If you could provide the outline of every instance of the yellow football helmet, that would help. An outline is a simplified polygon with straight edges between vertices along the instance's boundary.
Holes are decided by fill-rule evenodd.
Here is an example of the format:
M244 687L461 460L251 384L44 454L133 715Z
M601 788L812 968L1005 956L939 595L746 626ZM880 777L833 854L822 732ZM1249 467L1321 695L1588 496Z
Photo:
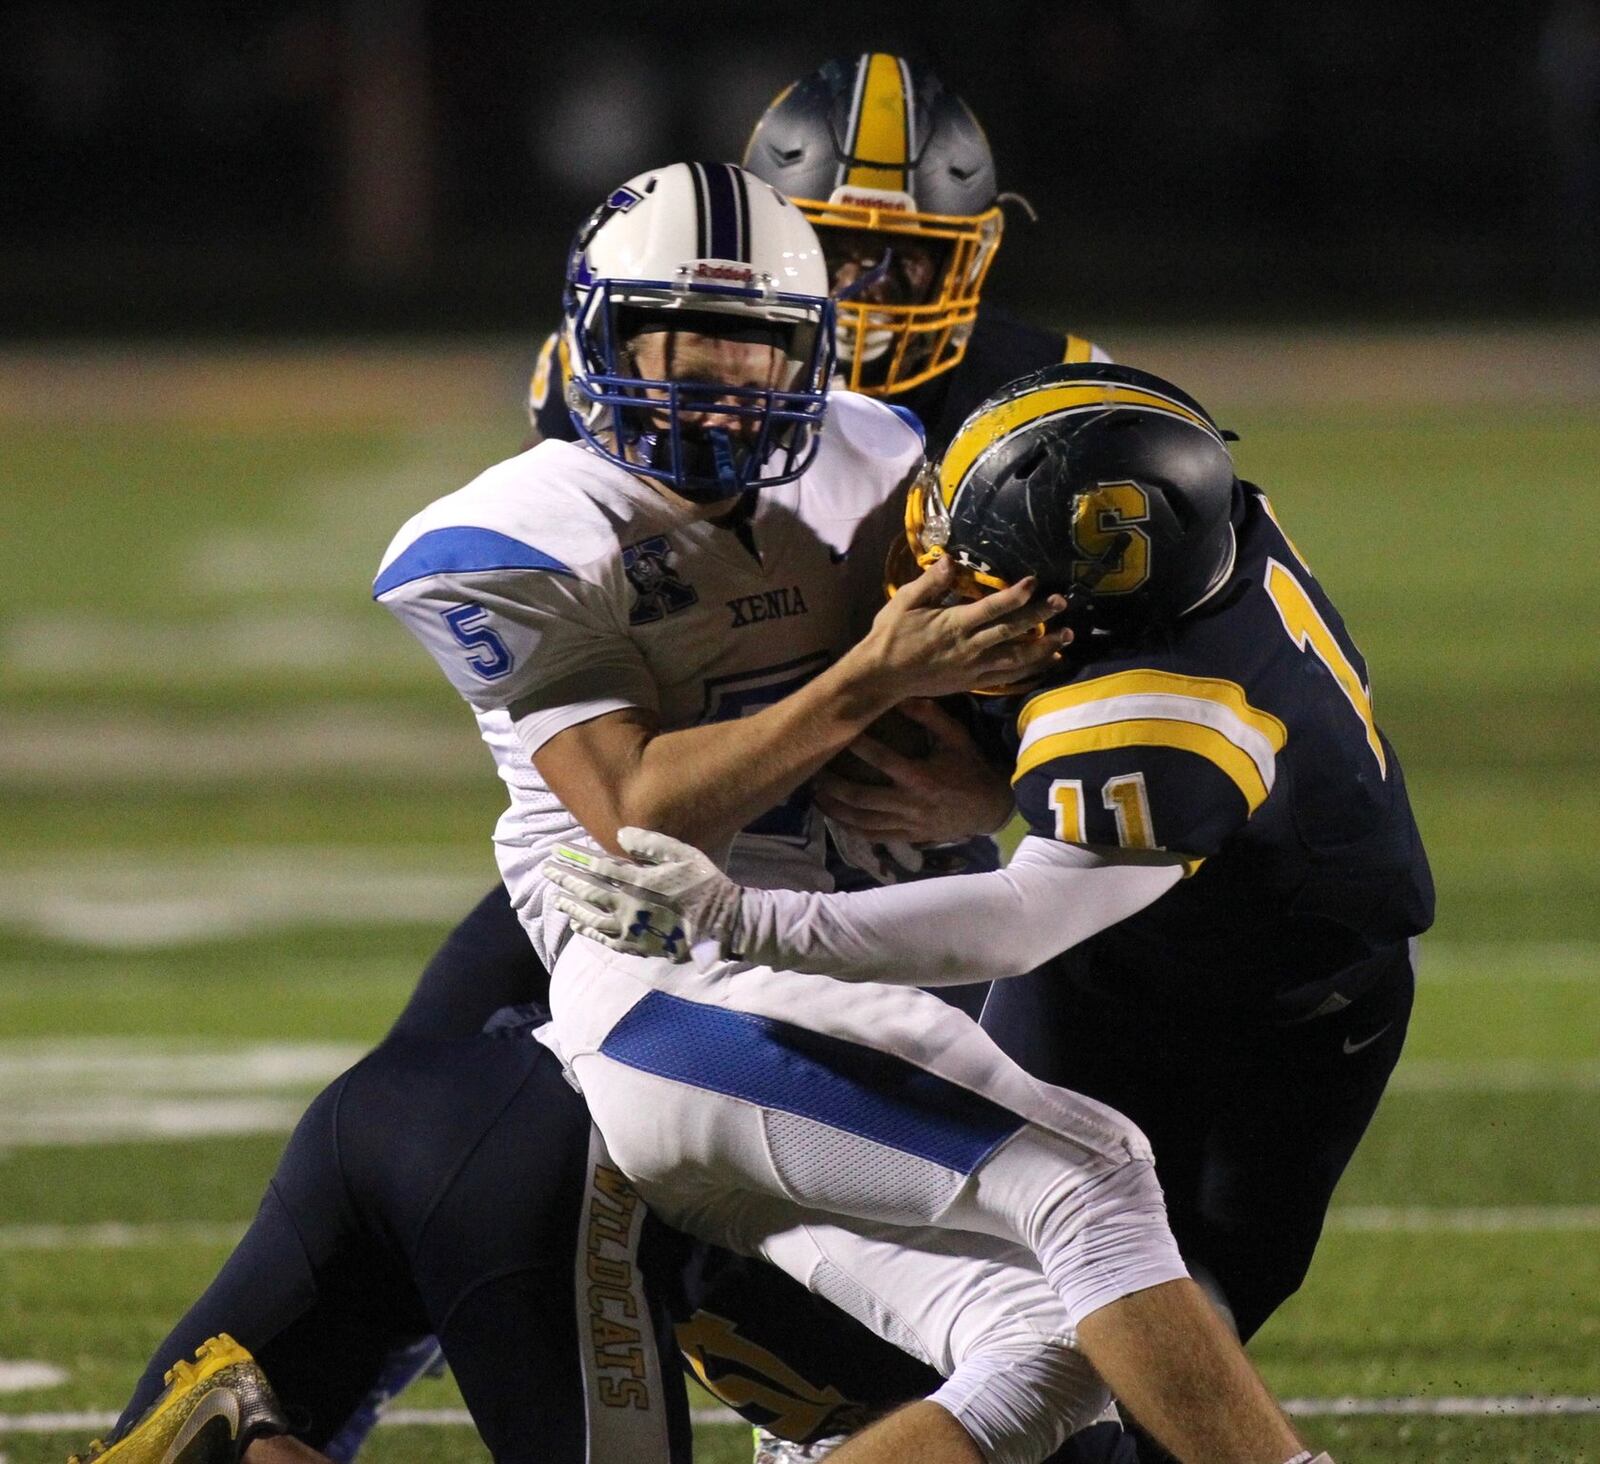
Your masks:
M837 313L838 355L850 389L881 397L905 392L954 367L962 359L976 318L981 291L1004 228L990 147L972 111L923 66L886 53L870 53L848 60L832 60L781 93L759 120L749 141L743 165L790 197L817 229L832 274Z

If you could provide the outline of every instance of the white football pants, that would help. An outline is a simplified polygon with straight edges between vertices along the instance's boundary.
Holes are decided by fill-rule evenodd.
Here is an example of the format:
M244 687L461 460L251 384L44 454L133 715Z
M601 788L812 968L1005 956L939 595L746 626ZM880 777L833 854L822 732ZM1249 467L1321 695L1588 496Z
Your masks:
M1111 1109L1025 1074L966 1015L916 988L866 985L725 963L707 972L624 955L574 936L556 961L551 991L557 1049L580 1084L613 1159L662 1219L706 1241L767 1259L949 1379L934 1397L960 1420L995 1464L1045 1459L1068 1433L1090 1422L1108 1402L1103 1386L1073 1346L1077 1321L1122 1296L1186 1275L1167 1222L1147 1143L1136 1127Z

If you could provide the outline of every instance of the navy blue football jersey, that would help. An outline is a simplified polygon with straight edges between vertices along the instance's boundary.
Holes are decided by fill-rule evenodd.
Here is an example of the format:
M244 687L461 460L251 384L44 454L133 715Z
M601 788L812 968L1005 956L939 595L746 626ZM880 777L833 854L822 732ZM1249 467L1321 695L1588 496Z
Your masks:
M527 405L530 421L539 439L576 440L579 435L566 405L566 387L569 375L567 345L559 329L548 335L540 348L530 381Z
M1111 360L1104 350L1085 338L1026 324L986 305L980 307L965 354L954 368L888 400L913 411L924 426L929 457L941 455L967 416L992 393L1017 378L1055 364Z
M1033 327L987 307L981 307L964 357L954 368L907 392L883 399L912 412L924 428L929 456L941 454L966 416L982 401L1005 383L1044 367L1065 362L1109 361L1102 349L1082 337ZM529 386L528 405L530 419L540 439L576 440L578 434L564 401L569 371L567 345L559 330L547 336L538 353Z
M1034 835L1093 847L1182 857L1188 876L1155 904L1059 957L1063 972L1122 1000L1253 1010L1287 1021L1336 1008L1360 993L1372 963L1432 922L1433 886L1397 757L1374 720L1366 665L1336 609L1276 521L1266 496L1247 484L1235 518L1236 570L1216 602L1187 615L1162 639L1075 658L1067 679L1028 696L1016 720L1018 810Z

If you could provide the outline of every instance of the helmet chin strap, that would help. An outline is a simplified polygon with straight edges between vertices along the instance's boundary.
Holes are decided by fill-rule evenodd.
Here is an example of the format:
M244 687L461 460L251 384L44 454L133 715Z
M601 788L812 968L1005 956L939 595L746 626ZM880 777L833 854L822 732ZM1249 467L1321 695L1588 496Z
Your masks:
M731 493L738 491L738 476L733 454L731 437L727 430L719 429L708 429L704 438L709 444L717 481Z
M710 428L692 435L679 432L679 469L682 478L714 481L723 492L713 496L730 497L742 492L748 485L741 485L733 435L724 428ZM633 436L631 444L639 454L645 466L667 472L673 469L671 434L664 432L640 432ZM676 490L690 497L706 496L704 487L697 489L684 482Z

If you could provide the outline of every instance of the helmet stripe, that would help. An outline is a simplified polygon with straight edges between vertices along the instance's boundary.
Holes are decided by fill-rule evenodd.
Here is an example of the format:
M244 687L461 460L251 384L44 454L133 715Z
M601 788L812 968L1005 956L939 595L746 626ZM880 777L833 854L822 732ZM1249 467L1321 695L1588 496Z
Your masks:
M843 136L839 143L840 159L835 181L835 188L845 185L850 166L856 151L856 141L867 75L871 59L871 54L864 54L857 59L850 111Z
M750 224L751 216L745 171L741 168L724 164L732 183L735 198L738 253L733 257L748 263L752 258L752 245Z
M1220 433L1204 417L1174 399L1146 390L1106 382L1071 381L1007 398L966 422L957 434L941 462L939 473L941 491L947 506L952 502L959 484L977 460L1016 431L1049 416L1087 410L1100 411L1120 406L1137 407L1169 415L1203 430L1221 443Z
M859 103L850 150L851 164L846 180L848 186L904 191L907 185L909 97L899 58L885 53L874 53L865 58L858 84Z
M701 257L746 261L745 244L744 212L735 184L735 170L728 164L695 164L705 183L703 199L705 226Z
M915 130L915 89L911 79L909 63L903 58L898 58L897 63L900 73L901 84L905 107L905 131L906 135L905 154L908 166L914 166L919 158L918 141ZM912 192L908 178L906 190Z
M696 207L696 258L712 257L708 248L709 228L709 214L707 202L707 189L704 166L697 162L688 164L695 195Z

